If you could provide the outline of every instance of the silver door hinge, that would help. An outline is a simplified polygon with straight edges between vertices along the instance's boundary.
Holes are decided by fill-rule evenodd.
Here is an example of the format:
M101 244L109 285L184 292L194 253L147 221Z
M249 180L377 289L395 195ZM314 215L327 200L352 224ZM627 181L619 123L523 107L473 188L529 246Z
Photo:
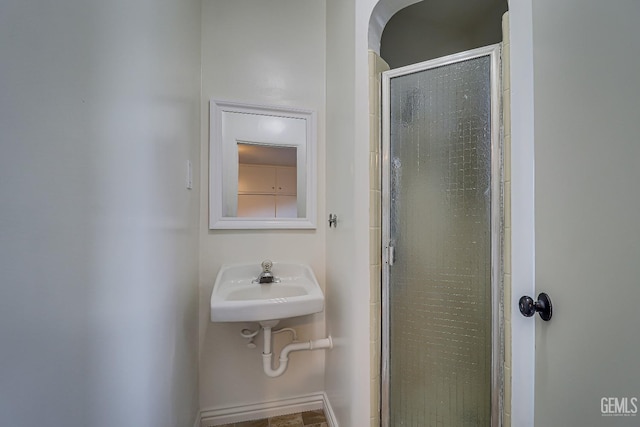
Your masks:
M386 249L387 251L387 262L389 266L390 266L394 265L395 259L395 248L393 245L389 244Z

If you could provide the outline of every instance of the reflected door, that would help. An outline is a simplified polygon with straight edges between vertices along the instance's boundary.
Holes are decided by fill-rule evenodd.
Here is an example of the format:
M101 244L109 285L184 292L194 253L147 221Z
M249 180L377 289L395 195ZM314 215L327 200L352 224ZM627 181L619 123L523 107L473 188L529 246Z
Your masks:
M383 243L386 249L383 282L383 376L382 426L438 426L473 427L499 425L499 364L497 360L500 352L499 305L501 276L500 259L500 214L499 93L498 86L499 46L491 46L383 73Z

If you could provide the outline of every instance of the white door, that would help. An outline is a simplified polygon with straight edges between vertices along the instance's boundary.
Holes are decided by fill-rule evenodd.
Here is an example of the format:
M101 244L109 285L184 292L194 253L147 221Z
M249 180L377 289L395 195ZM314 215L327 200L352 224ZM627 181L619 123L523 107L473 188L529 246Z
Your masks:
M546 323L536 316L525 321L535 323L535 378L522 378L514 371L514 396L518 395L518 388L535 382L534 418L536 427L608 426L640 426L640 318L638 304L640 300L640 25L640 1L567 0L563 1L537 0L533 3L533 78L535 189L535 294L546 291L553 301L553 318ZM518 419L520 402L515 401L513 426L530 425L527 419ZM514 319L514 336L524 331L515 326L525 318ZM514 364L519 360L514 352Z

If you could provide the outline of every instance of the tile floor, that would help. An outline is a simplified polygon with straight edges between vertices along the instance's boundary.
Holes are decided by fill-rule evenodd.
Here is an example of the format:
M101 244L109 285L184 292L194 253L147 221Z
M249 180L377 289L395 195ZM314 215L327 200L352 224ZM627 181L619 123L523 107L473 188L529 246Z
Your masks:
M218 427L327 427L328 425L323 410L317 410L315 411L311 411L293 414L274 417L267 419L256 420L224 425Z

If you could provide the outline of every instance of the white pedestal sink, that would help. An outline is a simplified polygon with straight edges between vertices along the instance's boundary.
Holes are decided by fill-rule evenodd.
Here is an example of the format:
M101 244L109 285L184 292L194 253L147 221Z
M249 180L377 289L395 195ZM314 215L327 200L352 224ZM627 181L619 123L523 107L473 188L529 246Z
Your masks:
M226 265L222 267L217 276L211 296L211 321L216 322L245 322L252 321L261 322L305 315L321 312L324 306L324 295L310 267L304 264L290 263L273 263L272 272L276 279L276 283L261 284L256 281L262 270L259 263L253 264L242 264Z

